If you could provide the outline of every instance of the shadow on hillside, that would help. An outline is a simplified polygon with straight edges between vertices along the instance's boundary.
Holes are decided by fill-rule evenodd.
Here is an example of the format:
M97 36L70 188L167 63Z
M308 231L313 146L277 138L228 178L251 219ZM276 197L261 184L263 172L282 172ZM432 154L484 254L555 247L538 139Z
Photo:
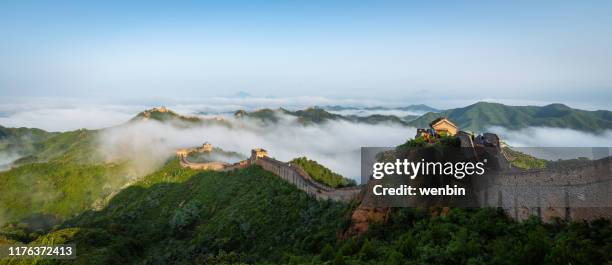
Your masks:
M152 184L130 186L119 192L100 211L90 210L63 222L61 226L40 238L57 243L74 243L77 248L77 263L90 264L126 264L139 260L144 264L169 264L179 260L203 264L216 263L221 256L223 262L237 258L246 263L253 263L258 260L279 260L287 250L317 252L326 244L335 244L338 233L346 228L353 205L315 199L278 177L258 166L253 166L244 169L227 172L201 171L193 174L181 168L171 168L157 173L144 181ZM161 181L181 181L175 183Z
M39 213L35 213L18 221L5 223L0 228L0 235L12 240L18 241L23 243L27 243L33 241L39 236L47 233L57 228L62 223L62 219L56 215Z

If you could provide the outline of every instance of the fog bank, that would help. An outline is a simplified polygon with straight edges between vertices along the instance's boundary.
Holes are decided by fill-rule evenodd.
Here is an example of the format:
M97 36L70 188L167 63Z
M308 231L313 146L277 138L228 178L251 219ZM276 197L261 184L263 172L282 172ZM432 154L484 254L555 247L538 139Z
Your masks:
M612 130L607 130L598 134L589 133L570 129L545 127L530 127L519 130L511 130L501 127L492 127L487 130L493 132L501 136L503 141L512 146L521 147L608 147L612 146Z
M231 126L225 126L221 124L184 128L149 120L149 121L131 123L127 125L105 130L100 137L100 152L107 160L122 159L135 159L135 172L144 172L155 168L160 165L179 148L197 146L207 142L228 151L235 151L248 156L251 149L258 147L268 150L269 155L282 161L288 161L301 155L317 161L347 177L358 180L360 172L360 146L395 146L404 142L415 134L415 128L387 124L371 125L340 121L332 121L318 125L304 126L298 123L296 117L282 116L278 123L268 125L247 119L235 119L231 118L226 120Z
M572 159L580 157L584 157L592 159L598 159L612 155L612 130L608 130L598 134L594 134L570 129L543 127L531 127L518 130L510 130L500 127L493 127L488 130L496 133L502 138L502 140L515 149L534 156L548 160L567 159Z

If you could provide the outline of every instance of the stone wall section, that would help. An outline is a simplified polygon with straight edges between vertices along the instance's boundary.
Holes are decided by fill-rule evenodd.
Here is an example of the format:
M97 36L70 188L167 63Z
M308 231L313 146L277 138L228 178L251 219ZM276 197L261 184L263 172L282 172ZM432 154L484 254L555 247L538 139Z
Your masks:
M482 184L485 188L481 189L478 195L482 206L501 207L514 219L523 220L532 215L537 216L546 222L556 218L568 220L592 220L602 217L612 219L612 178L612 158L605 158L587 163L581 166L560 168L552 168L541 170L508 170L487 179Z

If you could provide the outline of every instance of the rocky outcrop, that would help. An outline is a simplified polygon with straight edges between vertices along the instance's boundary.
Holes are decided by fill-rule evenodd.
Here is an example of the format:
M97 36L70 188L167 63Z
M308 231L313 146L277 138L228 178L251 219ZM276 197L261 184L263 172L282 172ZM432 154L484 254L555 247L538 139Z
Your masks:
M390 212L390 208L379 208L365 207L359 206L353 212L351 216L351 225L346 231L343 236L346 238L361 235L369 230L370 225L376 223L385 223L387 220Z

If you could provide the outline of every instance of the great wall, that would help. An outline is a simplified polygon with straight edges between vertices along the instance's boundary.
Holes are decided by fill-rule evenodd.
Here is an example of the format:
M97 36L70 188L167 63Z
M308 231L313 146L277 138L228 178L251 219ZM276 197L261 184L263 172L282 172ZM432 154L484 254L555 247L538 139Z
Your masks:
M549 221L554 217L569 220L592 220L602 217L612 220L612 161L610 157L591 161L579 166L551 168L532 170L504 170L481 185L486 188L479 191L479 200L483 206L497 207L502 208L513 218L519 220L527 219L531 215L537 216L544 221Z
M502 208L512 217L518 220L523 220L534 214L546 222L554 218L570 220L592 220L600 217L612 218L612 208L607 207L612 203L612 185L611 170L612 162L611 158L605 158L578 167L537 170L519 170L515 169L505 170L491 178L478 191L480 206L497 207ZM232 164L216 161L201 163L188 162L187 157L190 152L212 152L212 146L206 142L202 147L183 149L177 151L181 166L198 170L230 171L256 165L290 183L314 198L321 200L330 200L346 202L360 199L362 194L363 186L359 186L344 188L331 188L316 181L299 166L279 161L268 156L266 151L262 149L253 149L248 159ZM547 187L551 190L534 189L529 187Z
M268 156L266 151L262 149L254 149L248 159L232 164L217 161L213 161L201 163L193 163L186 160L190 152L212 152L212 145L205 143L202 147L181 149L176 152L180 162L181 166L197 170L229 171L238 169L245 168L251 165L257 165L286 181L292 184L309 195L321 200L330 200L347 202L356 199L361 191L361 187L331 188L316 181L305 171L299 166L288 163L282 162Z

